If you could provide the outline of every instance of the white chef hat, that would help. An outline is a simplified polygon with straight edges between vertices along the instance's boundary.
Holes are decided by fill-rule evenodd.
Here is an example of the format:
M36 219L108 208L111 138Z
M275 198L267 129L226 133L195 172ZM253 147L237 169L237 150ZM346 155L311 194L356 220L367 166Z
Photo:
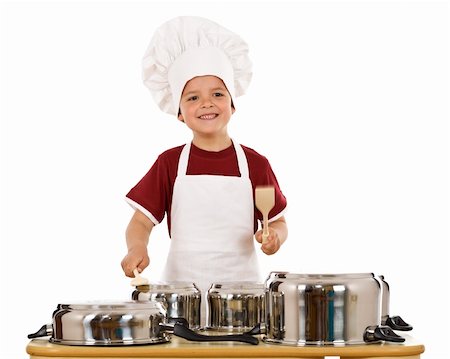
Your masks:
M163 112L178 115L181 94L187 82L197 76L213 75L222 79L233 100L236 97L244 94L250 82L252 75L252 64L248 56L248 45L237 35L214 22L204 18L189 16L182 16L170 20L162 25L156 30L143 58L143 82L150 90L155 101Z

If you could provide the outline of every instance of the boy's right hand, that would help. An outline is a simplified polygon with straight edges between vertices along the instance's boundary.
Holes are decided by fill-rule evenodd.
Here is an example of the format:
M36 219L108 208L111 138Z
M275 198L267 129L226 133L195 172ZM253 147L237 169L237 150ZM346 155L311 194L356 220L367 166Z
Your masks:
M122 268L124 272L127 277L134 278L133 270L137 268L140 274L148 265L150 261L147 250L146 246L142 247L136 247L129 250L127 254L123 259L121 263Z

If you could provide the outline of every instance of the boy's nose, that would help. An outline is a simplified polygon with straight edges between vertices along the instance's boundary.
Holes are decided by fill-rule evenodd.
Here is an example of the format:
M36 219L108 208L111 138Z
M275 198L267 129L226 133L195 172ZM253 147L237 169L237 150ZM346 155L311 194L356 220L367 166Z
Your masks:
M205 100L204 102L203 100L202 107L202 108L206 108L214 106L213 105L213 104L211 100Z

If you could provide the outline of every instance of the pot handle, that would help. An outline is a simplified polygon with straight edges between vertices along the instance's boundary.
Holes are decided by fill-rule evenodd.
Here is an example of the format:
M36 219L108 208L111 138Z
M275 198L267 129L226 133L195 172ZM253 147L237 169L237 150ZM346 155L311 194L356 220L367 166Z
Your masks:
M388 326L382 325L377 326L370 326L366 328L364 335L364 341L368 342L379 341L379 340L393 342L404 342L406 339L398 335Z
M259 343L258 339L247 334L233 335L202 335L195 332L190 329L181 323L176 322L173 327L173 334L183 338L187 340L194 341L206 342L217 341L234 341L247 343L255 345ZM167 329L167 326L162 325L163 329ZM169 329L172 330L172 328Z
M266 328L264 323L259 323L256 325L251 329L245 332L244 333L244 334L251 335L266 334Z
M28 335L28 338L31 339L40 337L49 336L53 334L53 328L52 324L47 324L45 325L44 325L36 332Z
M385 324L395 330L404 331L409 331L413 329L413 327L407 323L399 316L395 316L391 317L388 317Z

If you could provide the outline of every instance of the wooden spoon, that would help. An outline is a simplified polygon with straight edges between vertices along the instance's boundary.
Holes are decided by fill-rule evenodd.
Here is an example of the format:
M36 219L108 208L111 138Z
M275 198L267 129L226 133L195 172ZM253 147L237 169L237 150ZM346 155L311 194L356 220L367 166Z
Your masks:
M135 276L132 280L131 283L132 286L137 286L135 287L142 286L147 286L149 285L149 281L148 279L141 276L136 267L133 271L133 272Z
M262 213L263 217L263 227L262 244L266 243L269 235L268 224L268 217L270 210L274 207L275 203L275 190L273 186L267 186L263 187L255 187L255 203L258 210Z

